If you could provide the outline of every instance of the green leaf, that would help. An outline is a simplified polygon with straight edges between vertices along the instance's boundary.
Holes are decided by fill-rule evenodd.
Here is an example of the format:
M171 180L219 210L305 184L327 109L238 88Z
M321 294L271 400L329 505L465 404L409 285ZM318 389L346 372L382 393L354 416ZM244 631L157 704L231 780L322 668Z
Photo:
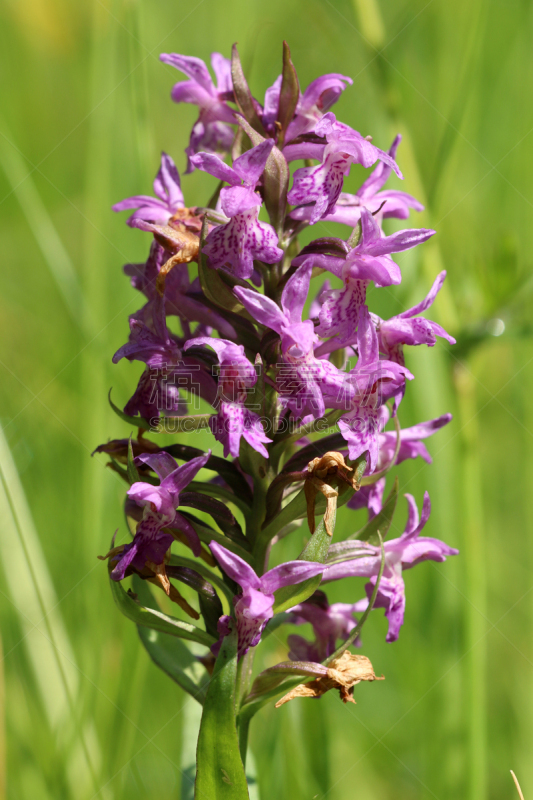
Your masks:
M108 395L109 404L115 413L119 417L124 421L132 425L137 428L141 428L145 430L150 430L152 426L151 426L150 422L141 417L133 417L126 414L122 411L115 405L111 399L111 393L112 389L110 389Z
M279 148L274 146L266 162L263 180L264 180L264 190L265 206L269 215L271 223L276 230L279 237L281 234L287 206L287 195L289 180L289 168L285 157Z
M235 712L235 704L237 665L237 634L236 629L224 638L215 666L205 701L200 728L197 750L197 770L194 796L200 800L248 800L249 796L245 772L240 754Z
M348 240L347 245L350 250L356 247L359 242L361 238L362 232L362 225L359 220L357 224L354 228Z
M274 613L282 612L304 601L314 593L321 583L322 575L320 574L297 585L283 587L274 593L276 600L273 609ZM323 518L321 520L314 533L298 558L300 560L324 563L327 557L331 539L326 530ZM334 518L330 527L334 528L335 520Z
M139 605L123 588L121 582L110 579L111 589L115 602L122 613L138 625L149 628L181 638L197 642L209 648L217 641L206 632L192 624L167 615L160 611Z
M390 527L397 503L399 487L398 477L396 477L393 487L379 513L375 516L361 529L347 538L350 540L354 539L362 541L368 541L372 544L380 544L377 535L378 530L383 540L386 536Z
M277 120L280 123L281 129L278 139L278 146L283 147L286 130L294 115L299 98L300 92L298 79L296 71L291 60L290 50L286 41L283 41L283 58L282 81L280 92Z
M138 625L138 633L142 643L153 662L183 689L202 705L204 701L209 681L205 669L183 641L173 636ZM136 593L146 607L156 609L156 603L146 583L139 576L133 576L133 585Z
M266 137L266 133L256 111L252 95L245 77L236 44L232 46L231 67L231 71L235 100L242 114L251 126L264 137Z

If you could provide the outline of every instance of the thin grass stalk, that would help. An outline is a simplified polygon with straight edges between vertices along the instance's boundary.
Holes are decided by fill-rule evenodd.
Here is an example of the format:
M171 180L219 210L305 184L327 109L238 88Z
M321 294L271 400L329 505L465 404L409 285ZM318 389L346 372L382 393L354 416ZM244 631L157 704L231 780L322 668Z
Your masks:
M22 629L26 631L25 642L51 726L56 729L64 725L69 716L74 726L94 788L99 789L96 773L85 737L77 703L78 686L74 656L59 613L56 609L57 601L47 566L16 469L2 431L0 431L0 482L2 490L0 497L4 534L0 539L0 544L7 582L12 595L12 601L18 612ZM44 655L42 637L50 644L50 650Z
M486 703L487 643L485 634L487 625L486 616L487 599L485 529L483 517L482 472L480 461L480 436L476 398L475 383L470 364L456 366L456 384L462 429L463 453L461 469L462 475L462 506L466 536L465 558L467 574L466 578L467 614L467 639L465 643L468 666L468 684L467 688L468 706L468 797L472 800L483 800L487 795L487 726Z

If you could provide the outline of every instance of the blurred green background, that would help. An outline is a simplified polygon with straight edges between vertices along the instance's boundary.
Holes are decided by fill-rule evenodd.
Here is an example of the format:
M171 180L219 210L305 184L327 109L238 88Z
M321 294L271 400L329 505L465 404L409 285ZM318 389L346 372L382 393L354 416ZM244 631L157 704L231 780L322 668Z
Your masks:
M427 204L411 224L438 229L433 241L399 258L405 276L401 287L368 295L371 307L386 317L425 295L436 273L445 266L449 279L431 315L459 339L456 347L412 348L407 363L416 376L402 407L402 426L452 410L455 420L429 443L435 464L406 463L400 470L401 490L432 497L433 513L426 532L462 549L460 557L438 565L429 562L407 573L407 621L396 644L386 644L383 612L375 612L364 632L364 650L386 682L357 687L357 706L344 707L332 693L319 702L296 701L278 710L269 707L253 720L251 742L262 799L426 798L480 800L515 796L508 769L516 770L526 797L533 795L533 543L530 521L533 515L533 388L531 238L533 205L532 4L524 0L298 0L294 2L127 0L1 0L0 49L3 100L0 115L0 193L2 257L0 280L1 467L0 596L2 658L0 678L0 800L124 800L190 797L188 777L197 721L196 704L150 663L133 626L114 608L104 567L97 559L122 521L123 485L91 451L106 439L130 434L109 409L105 395L112 385L116 402L124 403L136 383L140 365L111 366L111 356L127 337L127 315L141 304L120 269L126 261L144 261L148 239L110 211L111 204L131 194L149 193L162 148L184 169L184 149L196 109L170 103L169 90L183 76L157 60L161 51L207 57L213 49L228 55L237 40L253 92L260 98L279 72L282 39L288 39L302 87L324 72L340 72L355 79L334 111L385 150L397 131L404 136L397 159L406 177L404 188ZM188 205L204 203L212 184L209 176L195 173L183 180ZM362 590L355 584L330 591L330 599L357 600ZM286 657L281 644L272 637L266 662ZM394 523L401 532L407 506L402 500ZM344 532L360 527L343 511ZM287 556L298 553L298 541L287 544Z

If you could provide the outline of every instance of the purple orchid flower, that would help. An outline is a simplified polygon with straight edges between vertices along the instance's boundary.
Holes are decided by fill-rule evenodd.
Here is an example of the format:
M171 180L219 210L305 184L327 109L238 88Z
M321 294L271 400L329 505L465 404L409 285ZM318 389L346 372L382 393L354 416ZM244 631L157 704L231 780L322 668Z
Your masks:
M319 590L312 595L308 600L292 608L288 613L290 617L289 622L296 625L311 623L315 637L315 642L310 642L301 636L294 634L288 636L288 644L290 648L289 657L292 660L310 661L320 663L335 651L337 639L346 640L352 630L356 627L357 621L354 616L357 604L336 603L329 606L326 594Z
M403 345L415 345L426 344L433 347L436 343L436 335L444 338L451 344L455 344L456 340L452 337L438 324L417 315L421 313L431 306L442 286L446 276L446 271L442 271L436 278L432 287L425 299L415 306L385 321L374 315L374 319L378 333L380 351L389 359L403 365L405 362L403 352Z
M212 376L206 373L195 359L183 358L179 344L175 336L171 334L166 325L163 298L157 296L154 300L149 302L138 312L130 318L130 340L116 352L112 359L115 364L123 358L140 361L147 365L147 369L143 372L136 391L125 406L125 413L135 417L139 413L144 419L156 421L163 410L167 415L185 414L187 409L178 389L188 390L201 396L210 403L216 395L216 386Z
M295 171L293 185L288 194L288 202L295 205L315 203L309 218L310 224L314 224L321 218L333 211L342 190L344 176L348 174L353 163L359 163L366 167L372 166L377 160L382 160L395 171L399 178L404 178L394 160L389 154L376 147L359 133L343 123L337 122L334 114L329 112L316 124L315 133L319 136L325 136L327 141L322 154L322 163L318 166L301 168ZM308 156L312 158L318 156L317 145L310 145ZM305 157L305 145L301 145L297 157Z
M233 98L233 89L231 77L231 62L219 53L211 53L211 64L217 80L216 88L204 62L199 58L173 54L161 54L160 60L174 67L188 76L189 80L176 83L172 90L171 96L175 103L183 102L195 104L199 109L199 117L192 129L189 145L185 151L189 160L187 173L193 172L194 167L191 157L202 149L210 153L226 154L231 148L234 136L232 125L236 122L234 114L225 101Z
M373 484L362 486L347 503L347 507L353 510L359 510L367 507L369 520L377 514L381 510L382 506L383 496L386 483L386 478L383 477ZM379 458L381 458L381 449ZM380 460L377 465L380 466Z
M400 464L405 460L420 457L428 463L433 461L423 441L452 420L452 414L445 414L437 418L400 430L400 445L395 464ZM386 479L382 478L375 483L361 488L347 503L347 507L353 510L368 508L369 520L381 510ZM379 452L377 466L378 471L384 469L389 469L393 464L394 455L396 451L397 437L396 431L383 431L378 434ZM384 419L388 414L388 410L384 406L382 410Z
M421 212L424 207L413 197L405 192L394 190L388 190L380 191L388 179L392 170L390 165L380 161L371 174L354 195L341 192L333 210L321 218L325 221L336 222L348 225L352 228L356 226L361 216L361 209L364 207L379 219L391 217L402 219L408 218L411 208ZM290 214L291 218L298 220L310 220L314 212L314 206L304 205L294 209ZM388 152L389 156L395 160L396 156L396 151L402 137L398 134L394 140Z
M198 277L191 283L189 275L187 263L175 265L166 278L165 285L165 312L167 316L176 315L184 323L197 322L205 326L216 329L223 337L235 337L235 331L232 325L219 313L204 303L204 297ZM157 277L162 266L173 255L155 240L151 244L149 257L145 264L126 264L123 271L130 277L132 286L143 293L149 301L156 300L159 296L156 285Z
M405 494L409 507L408 518L404 532L401 537L384 543L385 557L385 568L379 587L375 607L384 608L389 624L386 640L390 642L396 640L404 620L405 602L405 585L401 571L408 569L425 560L445 561L447 556L456 555L459 551L434 538L419 536L430 515L431 507L429 495L425 492L422 513L420 519L414 498L409 494ZM379 547L352 540L331 546L329 551L331 560L346 556L346 560L331 564L324 574L324 581L338 580L345 577L363 576L371 579L365 587L367 598L359 602L356 610L362 611L366 608L376 582L381 562L381 552ZM369 555L357 558L350 558L350 552L361 551L362 547L373 552Z
M176 339L167 328L164 307L164 302L161 297L157 297L129 319L130 331L129 341L118 350L113 357L112 362L117 363L123 358L145 362L150 367L159 367L170 364L178 363L181 359L181 352Z
M249 648L257 645L268 620L272 618L275 599L274 592L283 587L300 583L321 573L325 568L322 563L303 561L290 561L273 568L259 577L250 565L238 556L212 540L209 546L223 571L242 588L242 594L234 597L234 608L237 621L238 639L238 656L244 655ZM219 625L220 632L224 635L227 619L223 617Z
M171 217L180 209L184 208L184 200L181 188L179 174L174 162L170 156L163 152L161 158L161 166L155 178L153 186L156 197L141 195L130 197L114 205L111 209L116 212L131 209L136 209L131 217L127 220L127 224L134 228L133 221L137 219L162 225L166 224Z
M271 264L278 262L283 256L283 251L277 246L278 238L272 225L258 221L258 215L262 200L255 188L263 172L274 143L272 139L267 139L235 160L231 168L218 157L207 153L199 153L191 158L191 162L198 168L209 173L220 180L228 182L231 186L221 189L220 198L222 210L230 220L227 224L215 227L207 237L203 252L208 257L212 268L231 268L236 276L245 279L250 278L253 272L253 260L256 259Z
M310 261L304 263L287 282L281 297L281 308L270 298L248 289L237 287L233 291L251 315L259 322L280 334L281 340L282 362L278 367L277 386L282 404L297 417L307 421L323 416L326 406L331 407L344 400L344 393L351 388L346 385L345 376L328 360L315 358L314 347L318 340L311 320L302 321L302 315L310 284L312 268Z
M427 438L446 425L452 420L452 415L448 413L437 418L400 430L400 447L395 464L400 464L405 460L420 457L428 463L432 463L432 458L422 440ZM397 435L395 431L386 431L379 434L379 454L378 469L388 468L391 464L395 452Z
M355 459L365 451L369 450L368 469L372 473L377 467L379 455L379 434L387 420L387 411L382 407L385 400L399 392L407 379L414 378L409 371L393 362L379 359L378 342L376 331L372 323L367 306L363 305L359 310L357 337L359 358L355 368L348 373L347 380L354 387L349 411L337 422L341 433L347 442L350 459Z
M146 464L155 471L160 480L160 485L156 486L146 482L135 482L127 492L127 497L143 509L143 516L137 527L133 542L125 545L111 574L112 579L118 581L123 579L129 566L142 570L147 562L158 565L163 564L165 555L174 539L171 534L162 532L162 528L173 525L186 535L194 555L198 556L201 551L200 541L196 532L188 520L176 511L179 501L179 494L194 478L199 470L206 464L211 454L210 452L193 459L181 466L168 453L144 454L135 458L135 464Z
M244 406L248 391L257 383L257 375L254 367L244 354L244 347L223 339L216 339L208 337L199 337L190 340L184 345L185 350L194 345L207 345L217 352L220 367L217 396L213 404L218 408L218 413L209 419L210 427L216 439L223 443L225 459L230 454L235 458L239 456L241 436L245 439L251 447L267 459L269 454L264 445L273 441L266 436L259 415Z
M278 115L280 94L282 81L282 75L279 75L271 86L266 90L265 95L263 108L261 116L261 121L265 129L274 139L277 133L275 123Z
M331 73L319 77L312 82L300 97L293 120L289 124L285 138L288 143L300 135L314 131L317 124L323 116L338 100L343 91L347 88L346 84L352 85L352 79L341 74Z
M345 260L337 256L318 253L311 255L303 254L293 260L293 265L301 263L311 257L313 265L326 269L342 279L344 283L344 288L327 292L319 316L320 324L316 330L319 336L337 336L332 344L342 346L355 341L359 309L366 302L366 288L371 280L379 287L401 283L401 274L399 266L391 259L391 254L410 249L430 238L436 232L429 229L408 229L388 236L384 236L376 220L366 208L361 208L361 237L356 246L351 250L343 240L335 240L346 253ZM317 353L327 352L327 348L322 347Z

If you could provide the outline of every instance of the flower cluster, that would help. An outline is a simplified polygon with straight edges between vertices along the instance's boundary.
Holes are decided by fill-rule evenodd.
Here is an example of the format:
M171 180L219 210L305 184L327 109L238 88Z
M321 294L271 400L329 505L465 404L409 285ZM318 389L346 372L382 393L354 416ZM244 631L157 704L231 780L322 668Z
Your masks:
M237 630L239 658L245 655L274 623L312 624L313 642L293 633L288 638L288 660L317 664L333 657L340 643L359 643L360 622L373 608L383 608L388 621L387 641L395 641L405 618L404 570L428 559L441 562L458 551L436 539L420 535L430 516L430 500L426 492L420 519L414 498L407 494L408 518L403 535L380 543L391 526L397 488L383 501L387 473L404 459L431 459L423 441L452 419L449 414L402 429L398 417L407 382L413 380L405 347L455 341L442 327L424 316L444 283L443 271L420 304L384 320L368 308L367 289L398 286L403 276L395 255L423 244L436 232L421 227L389 233L383 227L388 218L404 220L423 206L412 196L386 183L403 177L396 159L401 138L398 134L387 151L339 120L330 110L353 81L340 73L320 76L302 92L286 46L282 71L261 102L251 95L235 47L230 60L215 52L211 61L217 84L200 58L173 54L160 57L187 77L172 88L172 100L197 105L199 114L187 148L187 172L200 169L213 177L213 199L205 205L187 205L173 158L163 152L152 196L136 195L114 205L114 211L133 211L127 222L150 236L147 262L124 267L133 287L143 295L143 306L129 317L130 337L113 358L143 363L138 385L119 416L140 430L136 440L113 440L97 449L110 455L112 467L130 483L125 509L134 538L108 552L111 580L119 582L132 574L159 584L172 600L178 596L170 580L180 580L198 593L200 610L215 656L229 632ZM310 521L310 539L298 558L269 568L269 557L276 558L276 541L290 533L295 540L306 513ZM212 437L213 454L181 442L156 444L146 433L200 430ZM352 576L368 579L358 596L330 605L320 586ZM336 505L346 502L354 519L352 537L342 542L332 537ZM343 193L343 182L354 164L370 171L356 194ZM344 238L313 236L313 225L329 220L347 226ZM327 524L315 528L314 518L323 516L327 499ZM324 668L310 669L299 674L321 675ZM357 519L360 510L367 510L368 521Z

